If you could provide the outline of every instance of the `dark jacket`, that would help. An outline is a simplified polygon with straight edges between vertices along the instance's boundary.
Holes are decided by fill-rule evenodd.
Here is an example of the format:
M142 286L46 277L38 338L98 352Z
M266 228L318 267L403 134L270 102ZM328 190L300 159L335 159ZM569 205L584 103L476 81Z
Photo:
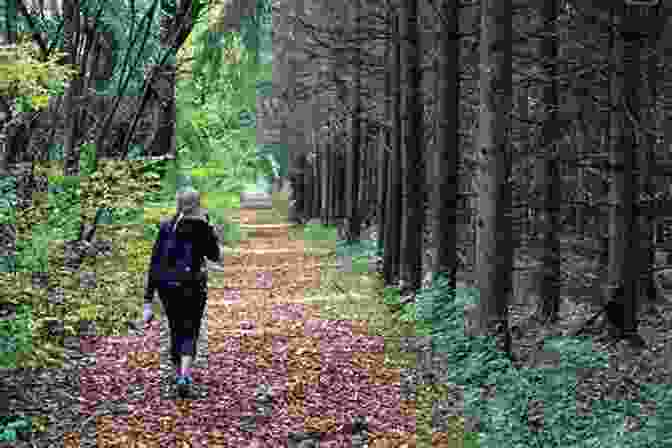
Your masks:
M220 252L218 240L213 227L205 221L186 217L177 225L177 237L180 239L188 239L192 240L194 247L194 256L196 265L202 268L205 268L205 257L214 262L220 262ZM161 242L169 230L170 226L174 225L175 217L161 221L159 234L153 248L148 276L147 286L145 294L145 303L152 303L154 292L160 285L157 278L164 268L160 255ZM206 278L206 273L204 270L201 275L197 279L202 279Z

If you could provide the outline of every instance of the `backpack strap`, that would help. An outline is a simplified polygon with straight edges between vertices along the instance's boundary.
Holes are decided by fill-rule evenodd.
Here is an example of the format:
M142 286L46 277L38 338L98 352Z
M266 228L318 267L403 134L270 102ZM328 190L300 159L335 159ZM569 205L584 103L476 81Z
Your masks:
M200 262L200 266L195 266L196 269L193 272L195 280L207 278L207 264L204 259ZM174 215L169 222L170 227L166 230L175 232L180 222L185 218L183 213ZM205 217L205 221L209 223L209 217L206 213Z
M179 214L174 216L171 221L172 229L173 233L174 231L175 233L177 226L182 219L183 218L183 214L181 213Z

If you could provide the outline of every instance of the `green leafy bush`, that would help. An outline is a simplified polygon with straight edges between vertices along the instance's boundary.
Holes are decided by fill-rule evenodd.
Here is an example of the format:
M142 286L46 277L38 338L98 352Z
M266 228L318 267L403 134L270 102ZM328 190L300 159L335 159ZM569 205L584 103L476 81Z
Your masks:
M16 442L19 431L29 431L31 427L30 420L16 416L0 416L0 442Z
M0 178L0 225L5 224L11 224L15 223L16 215L17 198L16 193L16 179L12 176L4 176Z
M30 307L18 305L16 312L16 317L10 320L0 321L0 368L7 369L16 367L16 358L18 353L28 353L32 348L32 319Z
M30 304L32 314L31 349L17 354L16 365L20 367L61 367L63 350L59 345L63 338L55 339L48 334L49 322L63 321L65 336L76 336L79 323L83 320L94 320L98 335L119 335L128 332L126 321L137 319L141 312L145 270L160 219L175 213L175 192L186 185L193 185L203 193L203 201L225 241L240 241L240 227L228 221L229 209L239 208L239 194L247 182L252 182L269 167L268 161L256 156L256 128L241 128L240 113L254 111L256 106L256 84L260 77L270 77L271 66L259 67L241 50L239 37L228 36L217 50L234 57L235 63L227 63L224 70L208 70L211 78L195 76L176 88L178 115L176 134L178 157L174 160L143 160L141 148L131 148L132 160L97 160L93 144L85 144L80 149L80 177L63 177L63 145L51 145L49 161L36 163L35 174L49 176L49 190L44 193L34 193L32 208L15 211L16 191L14 178L0 179L0 201L12 206L0 208L0 221L15 224L17 229L17 257L3 260L7 273L0 273L0 291L12 291L7 300L13 303ZM76 273L65 269L64 250L66 243L77 238L81 222L91 224L100 209L110 211L97 227L96 240L111 242L111 250L104 256L84 256ZM33 272L48 272L50 288L60 288L66 300L56 305L44 299L44 291L31 286L30 278ZM95 272L96 286L89 288L79 288L79 272ZM208 28L200 24L201 37L208 35ZM120 81L114 77L110 85Z
M96 149L95 144L91 143L87 143L80 147L80 175L85 176L91 174L95 171L96 165Z
M623 431L624 417L638 415L639 404L634 402L602 400L594 403L590 416L580 417L576 415L576 369L607 368L607 355L593 351L591 342L587 339L561 337L545 340L544 352L558 354L560 363L554 368L515 369L505 355L497 350L491 337L465 335L465 309L476 304L479 292L469 289L449 291L446 277L439 277L433 281L431 287L421 290L416 298L412 316L406 309L406 319L416 321L419 334L430 335L433 352L441 352L450 368L446 372L445 382L465 386L465 415L477 416L481 424L478 435L479 446L486 448L506 446L513 447L555 446L570 447L628 447L663 446L672 440L672 427L670 423L672 396L669 386L642 385L642 400L655 400L657 407L656 417L648 418L637 433ZM532 433L527 422L529 400L540 400L544 407L544 431ZM483 401L480 394L481 388L487 385L495 386L496 396L493 400ZM393 303L396 294L390 289L387 300Z

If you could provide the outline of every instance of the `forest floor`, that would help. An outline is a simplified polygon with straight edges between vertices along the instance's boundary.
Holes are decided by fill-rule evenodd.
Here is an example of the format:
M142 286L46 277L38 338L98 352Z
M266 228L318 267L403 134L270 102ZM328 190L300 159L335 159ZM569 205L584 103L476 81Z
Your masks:
M283 218L272 212L241 209L238 220L246 237L236 248L223 248L223 271L210 271L208 299L193 374L195 384L191 399L177 399L173 384L173 369L169 362L168 322L159 308L156 319L139 331L120 337L82 337L79 350L70 350L64 368L12 372L24 392L21 401L9 406L28 415L47 416L46 431L30 434L30 440L12 442L15 447L238 447L305 447L318 440L323 447L416 447L416 417L410 382L401 378L401 364L415 361L400 353L401 339L379 331L382 327L398 333L401 329L374 299L378 280L356 271L340 272L334 259L335 239L329 236L305 238L300 229L279 222ZM338 282L337 294L324 282ZM456 441L439 446L463 446ZM360 416L367 420L366 430L362 428ZM396 363L388 358L396 351ZM447 440L446 434L435 436Z
M182 400L176 397L168 351L168 323L157 305L157 319L145 328L122 337L82 337L80 350L70 350L65 368L11 372L25 393L9 407L31 416L47 416L46 429L8 446L18 447L244 447L306 447L319 440L322 447L465 447L463 433L478 424L464 418L462 387L448 383L440 398L426 398L435 385L423 383L431 371L440 385L447 367L438 353L432 353L427 339L416 337L413 324L402 323L381 300L382 280L369 266L357 266L335 255L336 239L333 233L314 233L301 226L286 225L286 201L280 200L272 210L240 210L235 220L240 222L244 237L236 247L225 247L222 269L210 272L208 300L194 370L194 398ZM638 383L669 384L672 306L665 302L649 309L640 319L640 332L649 347L636 353L624 343L610 344L603 339L594 338L595 350L609 353L609 368L578 371L577 414L587 414L595 400L636 398ZM525 328L523 337L513 342L520 369L555 362L540 349L546 335L570 334L587 316L592 304L564 294L559 321L554 327L536 325L529 318L536 304L528 284L519 280L518 303L511 306L511 320ZM585 277L596 264L587 257L568 252L562 268L571 277ZM519 251L517 263L532 266L538 261L531 251ZM655 402L641 408L642 415L655 415ZM357 417L365 417L369 431L363 431Z

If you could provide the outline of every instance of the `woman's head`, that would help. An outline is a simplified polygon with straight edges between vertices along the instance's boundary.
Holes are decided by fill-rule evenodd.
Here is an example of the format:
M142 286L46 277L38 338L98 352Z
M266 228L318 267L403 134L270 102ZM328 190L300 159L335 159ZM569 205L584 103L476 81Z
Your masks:
M200 193L193 188L189 188L177 192L176 197L177 215L182 214L186 216L193 215L198 215L200 210Z
M195 218L207 221L207 212L200 206L200 193L192 188L177 191L176 198L177 219L175 220L174 229L176 229L178 224L185 218Z

